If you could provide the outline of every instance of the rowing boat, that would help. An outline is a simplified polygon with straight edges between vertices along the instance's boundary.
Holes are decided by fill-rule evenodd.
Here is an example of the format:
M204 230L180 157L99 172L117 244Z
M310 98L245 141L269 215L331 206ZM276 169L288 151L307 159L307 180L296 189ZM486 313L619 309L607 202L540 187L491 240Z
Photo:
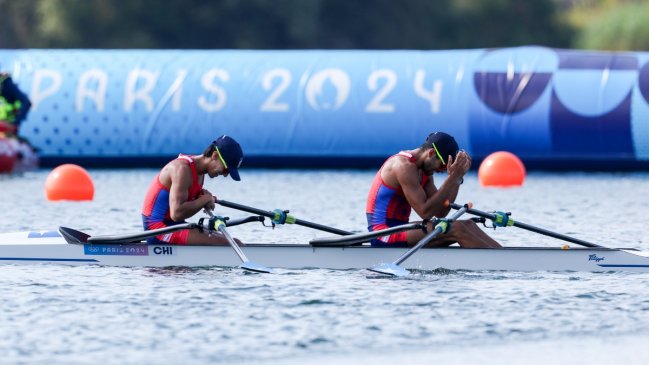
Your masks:
M458 211L448 218L435 218L428 222L416 222L365 233L354 233L299 219L288 214L288 210L269 211L221 200L215 202L225 207L256 214L249 217L233 220L206 212L210 218L200 218L197 223L186 223L140 232L125 234L92 236L74 229L61 227L57 230L8 233L0 234L0 263L17 264L51 263L70 265L90 265L144 267L238 267L252 272L271 273L273 268L296 269L314 268L329 269L365 269L385 275L402 276L410 275L408 270L434 270L439 269L481 271L580 271L598 272L617 271L649 272L649 253L631 248L610 248L513 220L509 213L499 212L488 213L473 208L471 203L462 205L446 202L447 206ZM427 244L437 236L445 233L454 221L466 213L479 217L484 224L488 220L496 227L516 227L581 246L574 248L565 243L560 247L535 247L475 248L470 249L457 247L427 248ZM227 231L226 227L255 222L263 222L270 217L273 227L278 224L295 224L338 235L312 240L307 244L247 244L239 247ZM209 234L223 234L230 246L179 245L163 244L148 245L144 239L177 231L183 229L196 229ZM367 244L373 238L398 232L423 229L426 235L412 248L386 247L373 247Z
M118 244L88 243L89 236L81 232L63 227L58 230L50 231L6 233L0 235L0 264L49 264L142 267L237 267L241 262L230 246L204 246L148 245L143 242ZM649 272L649 252L632 249L593 247L574 247L569 248L563 247L512 247L500 249L468 249L456 247L438 248L424 248L400 265L407 269L424 270L440 269L481 271L487 270L526 271L588 271L592 272L619 271ZM289 269L319 268L328 269L364 269L381 262L390 262L406 252L407 248L373 247L366 245L342 246L315 246L308 244L247 244L242 247L250 259L262 262L269 267Z

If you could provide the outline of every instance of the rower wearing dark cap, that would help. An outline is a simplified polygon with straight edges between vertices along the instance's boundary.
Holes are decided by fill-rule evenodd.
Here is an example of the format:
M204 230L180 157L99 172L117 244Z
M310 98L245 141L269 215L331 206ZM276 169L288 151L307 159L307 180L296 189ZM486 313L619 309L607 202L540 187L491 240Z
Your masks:
M375 231L408 223L412 208L423 219L446 217L451 208L445 206L446 201L454 202L464 177L471 165L471 158L465 151L461 150L453 137L443 132L436 132L430 134L421 146L412 150L402 151L386 160L374 179L367 199L366 210L369 231ZM432 241L428 246L446 246L456 243L465 248L497 248L502 246L492 239L471 220L454 221L451 230ZM425 233L420 230L412 230L377 238L372 241L372 246L387 246L402 247L413 246L422 239ZM437 189L433 180L433 172L448 172L448 178Z
M182 155L166 164L152 182L147 192L142 209L142 215L144 230L150 230L180 224L203 209L212 210L215 206L215 196L203 188L204 178L206 174L211 178L219 176L229 177L240 182L239 168L243 159L243 153L239 144L231 137L223 135L212 142L204 151L202 155ZM148 239L148 243L187 244L203 244L207 245L222 244L228 244L226 238L219 233L208 234L194 230L180 230L169 234L161 235Z

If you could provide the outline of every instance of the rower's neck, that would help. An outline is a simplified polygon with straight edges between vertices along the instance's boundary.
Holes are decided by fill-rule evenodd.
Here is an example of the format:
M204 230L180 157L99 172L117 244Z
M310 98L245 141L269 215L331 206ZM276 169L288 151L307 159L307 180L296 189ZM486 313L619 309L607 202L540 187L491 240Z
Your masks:
M419 168L424 165L423 164L424 160L425 160L424 151L423 152L420 147L415 149L406 151L405 152L411 153L415 160L415 165Z
M207 164L209 160L205 156L201 155L193 155L191 157L194 162L196 169L198 175L204 175L207 171Z

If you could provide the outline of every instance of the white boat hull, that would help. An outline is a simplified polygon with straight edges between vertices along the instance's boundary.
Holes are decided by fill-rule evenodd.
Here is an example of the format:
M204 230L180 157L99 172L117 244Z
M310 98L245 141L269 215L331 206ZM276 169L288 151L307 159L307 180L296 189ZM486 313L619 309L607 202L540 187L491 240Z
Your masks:
M242 264L230 246L194 246L127 244L120 245L94 244L70 244L56 231L46 232L24 232L0 234L0 264L52 264L157 267L183 266L190 267L235 267ZM467 249L452 247L444 248L421 249L401 265L407 269L430 270L440 269L481 271L486 270L527 271L588 271L592 272L617 271L649 272L649 253L630 249L573 248L541 248ZM365 269L380 263L391 263L406 252L406 248L375 248L367 246L335 247L315 247L308 245L264 244L247 244L242 247L248 259L272 268L300 269L307 268L348 269Z

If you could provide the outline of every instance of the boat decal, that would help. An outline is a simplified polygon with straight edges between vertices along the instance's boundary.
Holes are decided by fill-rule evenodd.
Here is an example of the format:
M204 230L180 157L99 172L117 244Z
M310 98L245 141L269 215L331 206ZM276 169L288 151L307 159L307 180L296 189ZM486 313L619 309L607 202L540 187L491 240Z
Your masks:
M33 232L29 232L27 237L30 238L40 238L57 237L61 237L60 233L57 231L31 231Z
M588 257L588 261L596 261L594 262L599 263L600 261L604 261L606 259L603 257L598 256L595 254L590 254ZM600 266L602 266L601 264Z
M103 245L84 244L84 255L105 255L128 256L148 256L149 254L148 246L140 244L136 245Z
M173 246L155 246L153 247L152 248L153 254L158 255L174 255L174 251Z
M29 258L19 257L21 258L13 257L0 257L0 261L32 261L55 262L99 262L98 260L92 259L85 259L63 258Z

